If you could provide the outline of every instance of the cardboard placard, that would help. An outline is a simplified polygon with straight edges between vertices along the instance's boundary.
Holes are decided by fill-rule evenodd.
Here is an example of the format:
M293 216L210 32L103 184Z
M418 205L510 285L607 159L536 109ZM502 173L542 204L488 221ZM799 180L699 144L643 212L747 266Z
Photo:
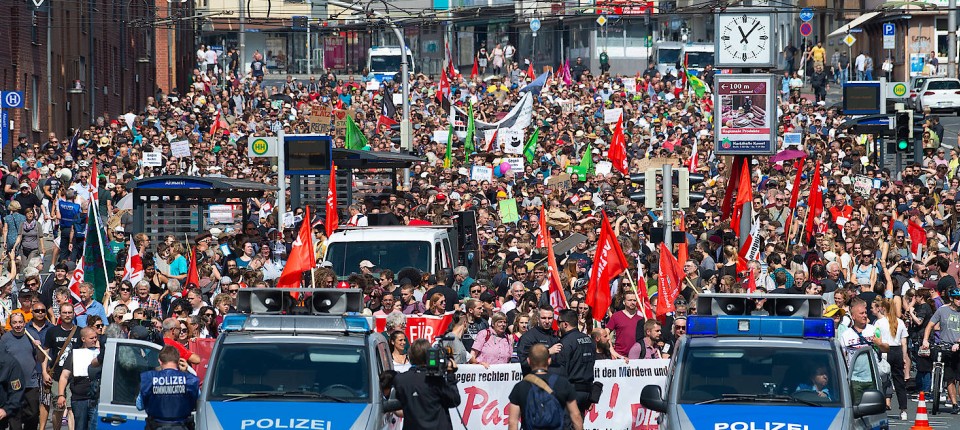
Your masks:
M355 109L333 109L333 122L334 126L338 133L342 133L345 132L347 121L347 115L351 118L355 117Z
M392 98L394 105L401 109L402 105L402 94L398 93L394 93L396 94L392 94Z
M595 168L594 174L599 175L606 175L611 173L612 169L612 163L608 161L600 161L595 163Z
M648 169L653 168L662 168L663 165L668 164L672 165L674 167L681 167L680 162L674 158L661 157L657 158L653 158L643 159L639 160L639 166L634 170L639 172L643 172Z
M366 91L379 91L380 86L380 82L379 82L375 80L372 80L367 82L365 87Z
M174 141L170 143L171 153L173 157L191 157L192 155L189 140L182 140Z
M621 80L624 87L627 93L632 94L636 93L636 87L637 85L636 78L622 78Z
M521 154L523 149L524 142L523 139L524 135L523 130L513 129L500 129L498 135L497 134L498 143L503 152L509 154Z
M861 195L868 198L873 188L873 179L869 177L865 176L858 175L853 178L853 182L854 192Z
M502 223L511 223L518 222L520 218L519 217L517 204L516 199L506 199L499 201L499 212Z
M524 157L511 157L509 158L503 158L503 161L508 162L512 168L509 170L515 174L524 170Z
M613 124L617 122L623 113L623 108L616 108L614 109L604 109L604 124Z
M571 184L571 175L568 173L560 173L560 174L551 176L547 180L547 186L553 189L558 190L565 190L570 188Z
M493 169L485 166L472 166L471 175L471 180L482 181L487 181L489 182L493 180Z
M163 164L162 156L161 152L145 152L142 154L143 158L143 165L146 167L161 167Z

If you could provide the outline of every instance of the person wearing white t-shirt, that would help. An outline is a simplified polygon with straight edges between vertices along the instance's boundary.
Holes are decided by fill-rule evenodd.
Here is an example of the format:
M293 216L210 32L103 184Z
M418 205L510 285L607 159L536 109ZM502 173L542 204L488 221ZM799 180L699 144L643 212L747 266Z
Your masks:
M206 72L214 71L218 62L218 56L217 52L212 49L211 47L207 47L206 51L204 53L206 68Z
M874 314L882 316L876 320L875 325L880 333L882 342L889 345L889 351L883 356L891 368L890 381L896 394L900 410L901 420L906 420L907 415L906 408L907 404L906 381L910 374L910 363L907 351L907 338L908 334L906 326L903 321L895 317L895 311L892 299L886 299L879 297L873 303ZM889 409L892 392L887 395L887 406Z
M876 327L868 323L867 303L858 297L854 297L849 306L852 325L840 334L839 340L844 349L846 360L851 371L850 375L852 383L853 395L855 402L859 401L865 391L873 388L874 382L871 367L852 362L855 353L865 347L877 347L881 353L889 351L889 345L883 342L881 338L876 336Z

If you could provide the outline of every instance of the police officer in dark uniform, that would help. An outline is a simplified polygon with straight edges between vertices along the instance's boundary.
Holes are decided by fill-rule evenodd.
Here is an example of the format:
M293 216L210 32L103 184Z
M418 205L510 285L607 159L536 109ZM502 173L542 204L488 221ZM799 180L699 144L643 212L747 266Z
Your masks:
M555 355L560 351L559 338L555 335L553 330L554 316L554 309L549 305L540 305L538 312L538 318L535 326L530 327L528 331L524 333L518 341L516 349L521 365L523 375L530 373L530 368L527 362L527 356L531 347L536 344L542 344L547 347L551 355Z
M20 366L14 357L3 349L0 349L0 428L7 429L9 417L13 416L19 412L23 405L24 393L24 386L23 373Z
M199 394L199 379L194 375L179 369L180 354L175 347L165 346L159 353L161 371L146 371L141 374L140 393L137 399L137 408L147 412L147 421L146 430L192 430L194 426L192 415L196 407Z
M570 309L564 309L559 312L558 319L558 327L561 333L560 342L561 347L560 352L556 354L553 363L556 372L566 375L570 383L574 386L577 405L582 415L592 404L590 400L594 379L594 369L596 357L596 346L591 336L580 331L578 327L578 318L577 311Z

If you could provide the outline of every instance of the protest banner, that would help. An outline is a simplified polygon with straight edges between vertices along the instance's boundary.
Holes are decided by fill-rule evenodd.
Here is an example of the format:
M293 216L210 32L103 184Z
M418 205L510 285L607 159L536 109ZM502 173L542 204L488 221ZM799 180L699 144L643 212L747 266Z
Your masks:
M507 162L511 165L510 171L518 174L517 172L524 172L524 157L507 157L502 160Z
M421 338L426 339L430 342L433 343L437 337L442 335L446 332L452 317L452 311L442 316L422 315L407 315L405 333L409 343ZM377 332L384 332L386 325L386 316L377 316L373 319L375 323L374 327Z
M502 223L510 223L519 221L519 217L516 199L505 199L499 201L499 212Z
M471 175L471 180L482 181L493 181L493 169L485 166L472 166Z
M584 429L658 430L658 413L644 408L639 402L641 390L647 385L655 384L665 387L668 359L641 359L628 362L621 360L598 360L595 366L595 380L601 382L604 388L599 402L586 411L584 418ZM507 429L509 422L509 395L515 384L523 378L519 363L490 365L488 370L481 365L462 364L458 366L457 376L461 402L457 410L449 411L454 428L465 428L469 430L492 429Z
M497 135L499 145L503 152L509 154L521 154L525 142L523 141L524 133L522 129L500 129Z

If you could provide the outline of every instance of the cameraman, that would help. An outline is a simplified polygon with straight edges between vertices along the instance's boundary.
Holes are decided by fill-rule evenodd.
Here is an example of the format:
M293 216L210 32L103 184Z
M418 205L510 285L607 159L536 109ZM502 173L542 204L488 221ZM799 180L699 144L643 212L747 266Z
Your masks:
M441 430L453 430L449 409L458 406L461 401L455 374L457 367L453 360L448 360L445 373L436 374L426 367L428 351L432 347L427 339L418 339L412 343L409 349L410 363L414 366L408 371L397 375L394 380L396 397L402 405L404 419L403 430L418 430L422 429Z

